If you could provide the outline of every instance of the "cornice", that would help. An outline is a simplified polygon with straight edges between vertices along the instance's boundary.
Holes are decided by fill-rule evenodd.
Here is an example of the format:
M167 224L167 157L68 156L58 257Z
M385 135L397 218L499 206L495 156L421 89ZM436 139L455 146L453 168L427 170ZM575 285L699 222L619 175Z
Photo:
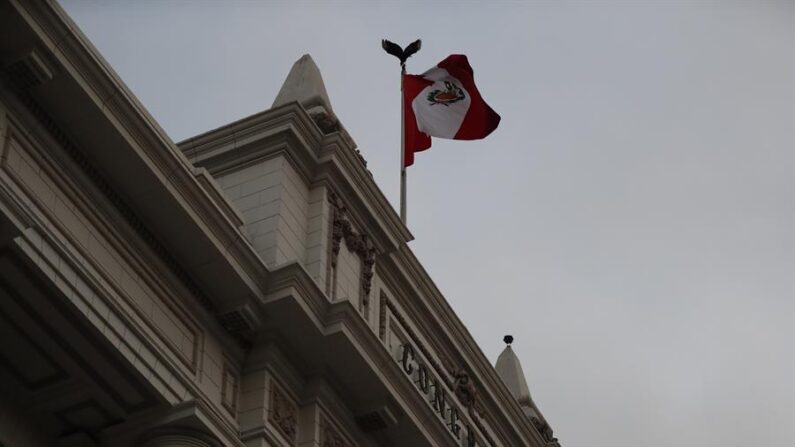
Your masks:
M263 304L284 299L291 299L304 308L306 314L320 332L327 336L336 333L343 333L350 340L351 345L370 366L370 370L377 375L393 397L416 426L426 428L438 445L449 445L452 441L443 424L437 422L428 405L417 392L410 380L401 373L399 366L384 346L378 336L349 301L330 302L317 284L299 263L289 263L272 272L270 287Z
M354 222L359 228L368 228L380 253L394 251L400 244L412 240L412 236L382 192L376 185L355 149L355 144L342 129L325 135L303 107L297 101L255 114L213 130L182 141L178 145L188 159L215 175L222 173L227 169L278 155L284 156L310 186L326 184L346 198L346 202Z
M183 208L188 217L206 236L206 241L231 267L249 297L259 296L266 279L262 272L262 263L248 244L230 214L221 207L195 176L192 164L185 158L139 102L113 72L85 37L57 4L53 2L13 2L14 6L41 40L41 44L52 52L51 57L58 61L59 69L74 80L128 144L128 148L149 166L160 182L143 193L170 194ZM226 297L215 297L219 303Z
M288 152L293 158L292 162L301 175L307 180L311 179L315 163L317 149L322 139L321 132L298 103L290 103L278 108L264 111L236 121L215 129L179 142L177 146L194 165L206 167L211 174L216 175L228 169L271 156L277 150Z
M486 414L491 415L491 423L499 427L496 434L503 436L507 433L514 433L526 442L531 439L535 442L529 445L546 445L545 441L500 378L463 323L457 316L428 274L408 246L402 245L398 251L378 258L380 265L379 274L396 296L401 306L407 311L412 322L417 325L429 341L436 340L430 347L439 354L460 365L467 365L467 369L474 381ZM432 332L435 337L428 337ZM502 439L510 444L510 440ZM439 341L440 335L445 336Z

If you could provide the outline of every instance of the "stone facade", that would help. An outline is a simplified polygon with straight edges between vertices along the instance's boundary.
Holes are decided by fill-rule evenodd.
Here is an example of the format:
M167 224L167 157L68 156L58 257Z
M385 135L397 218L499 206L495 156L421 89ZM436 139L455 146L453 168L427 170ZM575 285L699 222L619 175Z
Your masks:
M308 56L298 61L273 108L176 144L170 140L55 2L0 1L0 340L0 446L112 446L116 447L237 446L359 447L374 446L557 446L551 434L526 415L407 246L412 237L371 177L349 134L334 115L317 68Z

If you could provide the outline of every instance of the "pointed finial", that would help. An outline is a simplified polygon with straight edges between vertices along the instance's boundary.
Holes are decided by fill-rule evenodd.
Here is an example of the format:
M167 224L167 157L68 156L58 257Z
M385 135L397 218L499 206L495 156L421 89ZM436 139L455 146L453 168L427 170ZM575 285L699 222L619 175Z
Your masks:
M535 413L534 406L523 370L520 361L510 345L513 341L513 336L507 335L502 339L507 345L498 357L495 367L496 371L511 393L527 413Z
M277 107L293 101L299 102L308 112L320 108L328 114L333 114L333 112L320 71L310 55L305 54L294 63L277 96L273 103L272 107Z

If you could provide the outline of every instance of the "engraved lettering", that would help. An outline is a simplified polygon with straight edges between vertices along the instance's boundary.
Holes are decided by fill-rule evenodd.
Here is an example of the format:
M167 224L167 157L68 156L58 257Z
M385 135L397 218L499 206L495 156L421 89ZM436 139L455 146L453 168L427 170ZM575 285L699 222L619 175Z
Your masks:
M475 435L470 425L467 424L466 427L467 434L466 439L466 447L477 447Z
M423 393L427 394L430 390L430 383L428 370L426 364L418 364L418 373L417 382L420 389Z
M415 357L414 351L411 345L406 344L403 347L402 363L403 369L406 374L411 375L413 371L413 361Z
M437 379L433 379L433 384L434 392L432 401L434 409L444 417L446 404L444 391L441 386L441 385Z
M451 431L457 439L460 439L460 425L458 424L459 418L459 413L457 408L451 407L450 414L450 419L449 426Z

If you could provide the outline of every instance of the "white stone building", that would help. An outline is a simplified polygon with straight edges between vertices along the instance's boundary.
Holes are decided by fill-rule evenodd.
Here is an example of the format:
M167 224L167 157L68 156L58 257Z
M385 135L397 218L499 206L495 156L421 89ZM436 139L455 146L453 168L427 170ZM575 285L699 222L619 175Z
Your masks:
M371 446L558 446L551 429L531 400L519 362L508 347L494 370L407 245L412 237L373 180L350 135L335 117L316 66L307 55L297 61L272 108L175 145L56 3L47 1L0 0L0 447L99 446L117 447L232 446L366 447Z

